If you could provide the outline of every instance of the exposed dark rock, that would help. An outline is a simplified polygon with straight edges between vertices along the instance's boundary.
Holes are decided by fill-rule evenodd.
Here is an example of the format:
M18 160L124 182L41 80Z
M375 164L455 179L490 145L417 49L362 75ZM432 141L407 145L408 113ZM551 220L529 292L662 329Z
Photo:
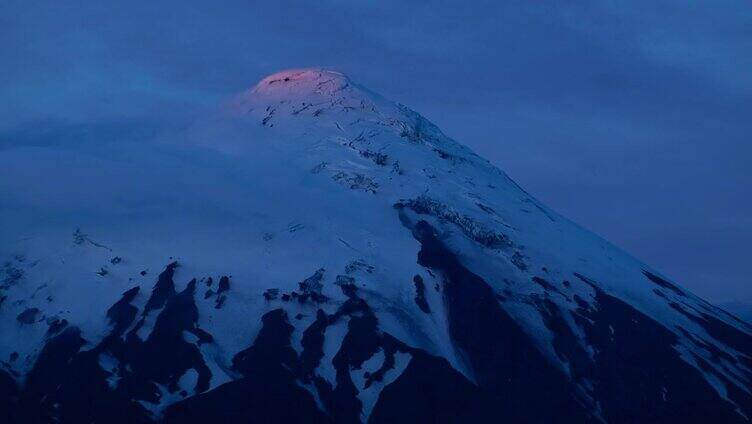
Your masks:
M135 334L135 330L128 334L122 360L127 362L129 371L123 372L121 385L125 390L132 391L137 398L156 403L159 399L160 393L154 382L159 383L167 387L170 392L179 391L178 380L188 369L194 369L198 374L198 379L194 389L195 394L208 390L211 372L205 363L197 346L184 340L183 332L191 333L198 338L198 344L212 342L212 336L197 327L198 313L194 300L196 282L194 278L181 293L172 295L166 299L164 308L157 317L154 327L146 340L142 342ZM175 267L168 266L167 270L161 275L157 285L162 284L162 287L175 287L169 271Z
M219 281L217 292L218 295L223 293L229 290L230 288L230 282L229 277L225 276L222 276Z
M572 328L565 318L564 313L555 303L548 298L544 298L539 302L539 306L542 313L542 317L546 326L551 332L553 336L552 344L555 352L560 359L568 364L570 374L574 383L582 383L592 378L593 370L590 358L588 353L579 342L579 337L574 332Z
M420 352L416 352L405 371L392 383L384 388L370 416L369 423L469 423L502 422L491 420L497 413L491 409L492 403L482 391L449 365L445 359L433 357Z
M6 289L18 283L22 279L24 275L24 270L14 265L10 262L6 262L3 267L2 278L0 285L0 289Z
M378 191L379 185L376 181L362 174L356 173L351 175L341 171L332 176L334 180L347 186L353 190L360 190L374 194Z
M438 154L441 159L449 160L454 163L461 163L465 161L465 159L456 155L450 153L444 150L439 149L434 147L433 151Z
M328 163L326 162L320 162L320 163L315 166L315 167L311 169L311 173L315 174L319 174L322 171L328 166Z
M287 321L287 315L281 308L265 314L262 319L263 326L251 347L237 354L233 360L233 366L243 377L220 386L212 391L188 398L169 407L164 414L166 423L207 422L224 422L233 423L248 422L271 423L327 423L331 421L326 415L319 410L312 396L308 392L295 382L297 373L297 356L290 344L290 338L293 328Z
M230 278L227 276L222 276L219 280L216 295L217 293L217 299L215 305L215 309L221 309L227 297L221 293L229 292L230 286Z
M316 320L304 331L302 341L303 350L300 357L302 376L305 380L311 377L313 372L318 366L323 355L324 332L329 324L329 319L327 315L323 310L319 309L316 316Z
M510 260L511 260L512 264L522 271L526 271L528 268L527 264L524 261L524 257L519 251L515 251L512 256Z
M223 295L224 296L219 296L215 305L215 309L221 309L225 302L227 298L227 297Z
M151 334L143 341L135 334L144 323L144 312L135 328L124 334L140 316L133 303L140 287L129 289L107 312L112 331L97 345L88 348L78 329L59 318L47 318L49 338L21 391L12 374L0 369L0 419L4 422L61 422L151 423L154 418L137 400L156 403L160 400L159 384L184 399L166 409L163 422L317 422L355 423L364 417L359 392L381 382L394 369L398 352L411 356L404 372L383 388L368 422L597 422L588 411L596 401L606 422L743 422L731 403L722 399L695 368L683 361L674 347L678 340L675 334L623 302L599 290L600 285L580 274L575 275L593 289L593 301L572 295L579 308L574 314L560 308L551 297L532 297L551 335L554 352L568 368L571 381L544 356L506 311L489 285L460 262L425 220L412 224L405 216L402 220L421 244L417 262L443 281L443 299L448 312L450 335L475 382L471 382L446 361L409 346L382 330L372 309L360 295L354 276L338 275L335 283L348 298L332 315L317 309L315 320L304 330L300 357L289 343L293 328L282 308L264 314L262 327L252 346L236 354L231 365L237 378L208 392L211 373L197 345L213 342L212 336L198 327L198 310L195 304L196 279L189 282L184 290L176 294L173 278L176 263L170 264L158 278L144 311L158 311ZM727 387L729 397L746 415L752 402L752 396L711 366L740 361L752 366L750 335L698 308L674 302L670 305L703 327L711 338L677 328L688 341L709 354L709 360L693 353L696 364ZM347 318L347 333L332 360L336 373L334 385L315 373L324 357L325 329ZM320 295L324 273L322 268L299 284L300 291L280 296L300 300ZM350 374L381 350L384 360L377 370L365 374L364 387L357 387ZM416 303L425 313L431 312L425 297L425 280L415 275ZM178 380L189 368L197 372L198 380L193 390L178 386ZM229 278L222 276L217 287L219 305L230 288ZM573 327L579 326L593 350L593 358L580 344ZM99 355L109 355L116 364L112 369L101 369ZM559 290L544 278L531 277L548 292ZM279 298L279 290L271 289L263 293L269 301ZM713 339L735 348L739 354L719 349ZM315 391L323 411L303 385ZM184 332L196 336L196 344L186 341Z
M433 228L426 221L420 221L413 225L404 217L403 221L411 228L414 236L422 245L417 259L419 264L440 271L444 277L444 298L448 310L450 335L467 359L480 388L492 398L497 407L485 420L520 422L589 422L595 420L586 410L562 372L551 364L519 326L501 307L492 290L482 279L465 268L438 238Z
M711 357L714 363L719 364L724 360L735 364L738 360L732 355L709 342L703 339L702 337L692 333L682 327L677 327L678 330L695 345L711 353Z
M28 375L21 401L22 416L29 421L38 421L47 420L52 421L53 413L54 398L60 389L60 385L67 365L85 342L80 336L80 331L74 327L69 327L59 335L49 340L37 359L33 368Z
M361 260L353 260L346 265L345 270L345 274L352 274L359 271L364 271L367 273L373 273L374 267Z
M159 276L157 281L148 300L143 312L144 315L150 311L155 309L159 309L163 307L169 298L175 294L175 288L173 280L175 269L179 264L176 262L171 262Z
M101 369L97 361L98 349L87 351L79 351L85 342L80 336L79 329L69 326L58 335L48 341L35 364L20 395L19 406L20 422L53 422L68 423L91 422L124 423L146 423L151 422L148 412L140 405L128 396L111 390L106 381L109 373Z
M404 175L404 173L403 169L402 169L399 161L397 160L393 162L392 167L392 173L394 173L398 175Z
M420 309L425 313L430 313L431 311L425 297L425 285L423 280L420 275L414 275L413 280L415 286L416 294L414 300Z
M373 161L376 165L383 166L387 166L388 157L387 155L379 152L375 152L368 150L360 150L359 153L364 157Z
M540 277L534 276L533 278L532 276L532 281L543 287L546 292L554 292L566 297L559 289L546 280Z
M268 301L277 299L279 295L279 289L275 288L271 288L273 289L267 289L263 294L264 298Z
M686 296L683 291L673 284L658 276L647 271L643 270L643 274L652 282L664 288L672 291L678 295L682 296Z
M603 416L609 422L666 422L687 423L722 422L727 423L744 422L741 416L734 411L735 407L721 398L715 390L703 377L698 370L682 360L674 347L677 343L677 336L659 323L620 300L601 291L598 284L580 274L575 275L593 287L595 292L595 307L581 308L579 312L588 320L579 321L585 332L588 344L592 347L595 353L592 372L594 397L599 401ZM751 404L741 404L742 409L748 412Z
M741 361L747 365L747 370L752 366L752 334L743 331L711 315L693 308L694 314L681 305L675 302L670 302L671 307L698 324L713 338L722 343L736 350L739 354L731 359L731 362ZM748 379L752 381L752 371L748 371L743 371ZM713 351L712 345L705 342L704 343L709 345L706 349ZM748 409L752 410L752 404L750 404Z
M490 228L470 217L457 212L450 207L430 198L426 196L419 196L418 198L400 202L395 205L398 209L405 207L420 215L430 215L450 222L454 224L468 237L489 248L494 248L511 247L511 242L507 236Z
M336 373L336 384L330 399L324 401L329 405L328 409L335 422L353 422L358 420L361 412L362 403L356 396L359 391L355 386L352 380L350 370L361 368L363 363L377 352L380 346L380 338L377 332L377 320L368 306L360 299L350 299L345 303L350 303L350 307L359 309L358 315L350 313L350 319L348 323L348 330L339 350L332 360Z
M353 285L355 284L355 280L353 277L344 275L337 275L335 281L335 285L339 286L341 288L342 286L349 285Z
M18 415L17 406L19 390L16 381L11 375L1 369L0 370L0 422L9 423L9 424L18 422Z
M65 319L61 319L55 318L49 322L48 326L47 336L55 335L68 325L68 321Z
M30 325L36 322L40 311L38 308L28 308L16 316L18 321L22 324Z
M409 353L412 355L422 352L418 349L412 349L392 336L387 333L383 333L381 340L381 347L384 353L384 361L379 369L372 373L367 375L364 389L370 387L375 382L381 382L388 371L393 369L395 365L395 354L398 352Z
M298 283L301 292L300 294L293 292L291 296L297 297L300 303L304 303L309 297L313 302L320 303L328 301L327 297L321 294L323 287L322 281L325 269L321 268L316 270L314 274Z
M86 235L82 232L80 228L76 228L76 229L73 235L73 243L77 245L79 245L83 244L86 240Z
M354 299L357 298L357 287L355 284L355 280L349 277L337 282L343 293L350 299Z
M480 209L489 214L495 215L496 214L495 210L490 207L485 205L481 203L477 203L477 205Z
M136 286L123 293L121 299L108 309L107 316L113 327L109 337L112 338L120 338L128 327L131 325L136 317L138 310L135 306L130 304L140 291L140 287Z

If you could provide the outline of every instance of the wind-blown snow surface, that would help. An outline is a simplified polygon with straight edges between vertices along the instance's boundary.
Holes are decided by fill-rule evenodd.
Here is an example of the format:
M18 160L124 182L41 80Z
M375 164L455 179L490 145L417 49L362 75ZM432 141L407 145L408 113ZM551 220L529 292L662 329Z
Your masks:
M7 422L203 422L208 420L298 422L746 422L752 415L752 328L663 278L659 273L540 204L497 168L446 136L418 114L362 88L337 72L312 69L288 71L269 76L217 114L170 138L117 144L72 141L64 147L10 146L0 152L0 259L0 420Z

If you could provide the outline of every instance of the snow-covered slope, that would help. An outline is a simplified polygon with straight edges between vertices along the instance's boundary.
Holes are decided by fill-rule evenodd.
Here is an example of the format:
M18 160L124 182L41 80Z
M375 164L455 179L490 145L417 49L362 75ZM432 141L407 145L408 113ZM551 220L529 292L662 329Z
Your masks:
M752 321L752 305L742 302L726 302L718 305L723 309L731 313L740 318L748 323Z
M752 415L752 328L663 278L659 273L539 203L496 167L445 135L416 112L380 97L332 70L304 69L273 74L188 131L156 140L76 142L59 146L11 145L0 151L0 359L0 418L12 422L203 422L208 420L298 422L746 422Z

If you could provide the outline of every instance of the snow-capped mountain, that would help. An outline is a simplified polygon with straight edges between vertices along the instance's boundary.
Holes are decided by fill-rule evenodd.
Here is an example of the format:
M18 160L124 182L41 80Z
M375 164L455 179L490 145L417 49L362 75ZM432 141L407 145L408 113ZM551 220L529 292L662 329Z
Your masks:
M747 422L752 416L752 327L681 288L654 270L539 203L496 167L445 135L416 112L378 96L334 71L307 69L275 73L187 131L154 140L73 140L64 145L11 145L0 151L0 414L1 422L336 422L607 422L611 423L688 422Z

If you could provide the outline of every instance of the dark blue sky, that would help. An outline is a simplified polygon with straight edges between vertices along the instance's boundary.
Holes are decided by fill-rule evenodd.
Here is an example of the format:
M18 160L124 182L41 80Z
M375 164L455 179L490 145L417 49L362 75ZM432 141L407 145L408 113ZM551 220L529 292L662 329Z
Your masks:
M37 2L6 0L0 6L0 155L3 142L64 143L72 137L117 137L190 120L269 73L291 67L321 66L337 68L371 89L418 110L453 137L490 159L548 205L634 254L709 300L752 300L752 280L747 269L752 243L752 8L748 1L588 1L426 2L408 1L236 2L153 1L107 2Z

